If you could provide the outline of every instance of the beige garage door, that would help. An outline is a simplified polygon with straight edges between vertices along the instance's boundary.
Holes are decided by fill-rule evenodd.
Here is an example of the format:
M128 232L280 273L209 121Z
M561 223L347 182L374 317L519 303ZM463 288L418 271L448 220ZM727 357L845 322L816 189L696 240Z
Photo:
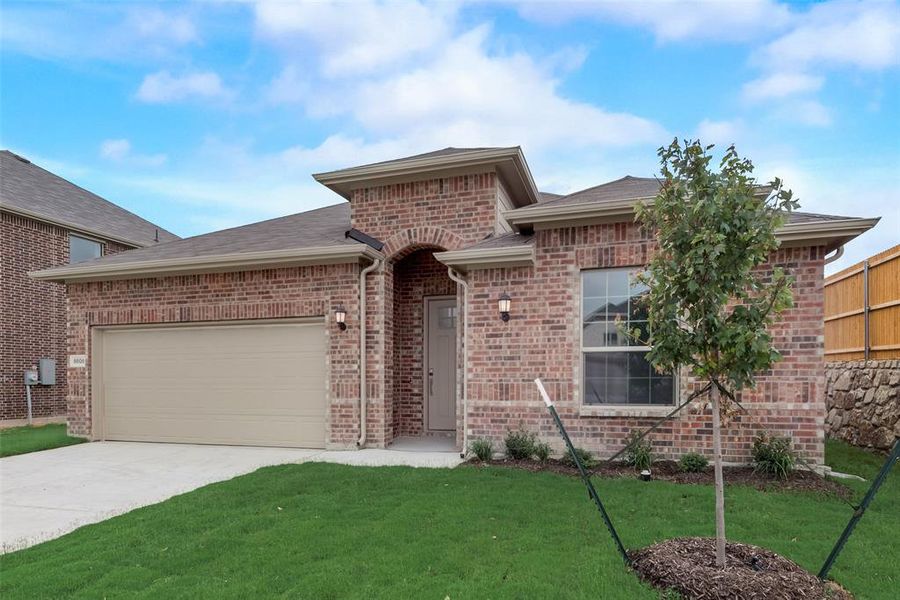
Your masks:
M98 376L103 389L98 399L103 417L98 434L108 440L125 440L322 448L325 442L326 388L326 341L323 323L253 324L134 329L111 329L100 332L99 349L101 370Z

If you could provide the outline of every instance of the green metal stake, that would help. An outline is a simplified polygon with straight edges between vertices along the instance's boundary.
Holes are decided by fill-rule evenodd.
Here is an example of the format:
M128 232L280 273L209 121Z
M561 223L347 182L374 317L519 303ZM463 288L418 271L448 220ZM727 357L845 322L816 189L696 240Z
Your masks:
M559 416L540 379L534 381L559 430L578 469L582 480L589 492L589 496L595 503L626 565L631 566L631 561L591 481L589 476L578 455L561 421Z
M879 473L873 482L860 505L855 511L840 537L822 567L818 575L819 579L824 580L854 529L857 524L860 520L893 466L900 456L900 439L896 440L892 451L882 467Z

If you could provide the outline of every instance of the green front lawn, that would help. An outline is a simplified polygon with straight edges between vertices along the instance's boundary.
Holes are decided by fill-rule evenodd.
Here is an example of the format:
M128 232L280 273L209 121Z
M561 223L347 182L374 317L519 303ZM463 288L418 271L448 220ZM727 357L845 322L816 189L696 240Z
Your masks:
M82 438L67 436L66 424L50 424L41 426L28 426L5 429L0 430L0 457L4 457L60 447L81 443L87 441Z
M578 479L546 473L533 473L496 467L441 470L398 468L362 468L325 464L273 466L75 531L59 539L0 558L0 595L4 598L72 597L215 598L229 597L368 598L658 598L657 594L625 570L597 513ZM766 493L742 486L727 488L728 532L732 539L769 547L816 572L852 512L838 500L809 494ZM597 486L627 547L636 548L671 536L714 535L712 487L623 480L597 480ZM900 536L900 473L893 473L847 546L832 574L859 598L892 598L898 588L898 540ZM828 455L836 457L835 468L871 476L880 461L831 443Z

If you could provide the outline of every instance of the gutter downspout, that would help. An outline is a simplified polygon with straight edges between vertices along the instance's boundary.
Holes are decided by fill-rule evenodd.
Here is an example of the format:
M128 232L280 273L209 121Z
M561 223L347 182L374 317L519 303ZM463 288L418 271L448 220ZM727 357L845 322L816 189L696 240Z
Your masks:
M839 259L843 256L844 252L844 246L842 245L836 249L833 255L826 257L824 264L827 265Z
M360 272L359 295L359 339L360 355L359 359L360 367L360 400L359 404L360 416L359 420L360 428L360 434L357 444L357 448L362 448L366 442L366 429L367 425L366 404L367 397L366 386L366 275L382 265L382 259L374 258L372 263Z
M455 282L463 288L463 367L462 393L463 427L463 442L460 457L464 459L467 451L467 395L468 345L467 340L468 318L468 307L467 303L468 289L468 285L464 278L451 267L448 267L448 275L451 280Z

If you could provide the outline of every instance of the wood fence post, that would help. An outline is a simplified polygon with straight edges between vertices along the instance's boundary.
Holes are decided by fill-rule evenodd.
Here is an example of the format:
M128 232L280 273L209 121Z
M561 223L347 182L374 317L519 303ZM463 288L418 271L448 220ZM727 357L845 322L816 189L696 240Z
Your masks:
M864 331L864 359L866 362L869 358L870 341L869 332L869 262L868 259L864 261L863 278L863 287Z

